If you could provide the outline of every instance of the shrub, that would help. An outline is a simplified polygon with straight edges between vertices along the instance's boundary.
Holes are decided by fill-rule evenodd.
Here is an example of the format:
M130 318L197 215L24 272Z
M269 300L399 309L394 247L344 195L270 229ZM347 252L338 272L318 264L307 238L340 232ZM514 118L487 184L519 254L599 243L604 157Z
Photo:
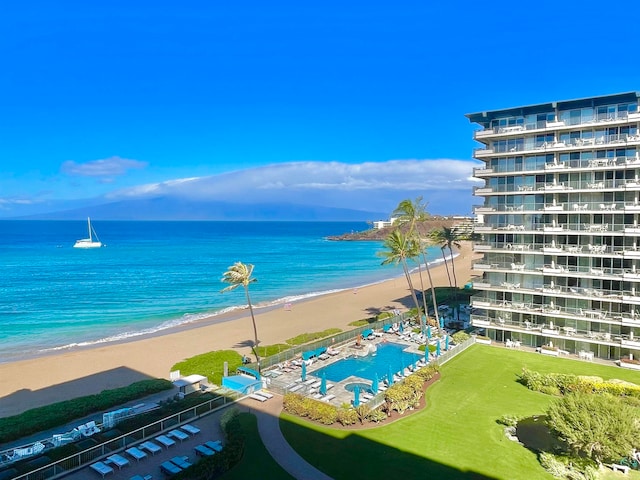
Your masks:
M452 337L453 341L457 344L461 344L462 343L470 338L470 335L466 332L462 330L453 334Z
M337 421L337 410L335 406L293 393L286 393L283 399L283 409L287 412L294 415L302 417L307 417L325 425L331 425Z
M439 366L436 364L430 364L420 369L416 372L417 376L421 377L424 381L428 381L432 379L439 371Z
M352 425L358 422L358 414L354 409L350 408L343 408L345 407L337 409L337 421L344 426Z
M371 411L370 407L364 404L362 404L355 408L355 410L357 414L358 421L363 425L364 421L369 415Z
M99 394L91 395L55 403L50 405L29 410L21 414L0 419L0 443L11 441L41 431L60 426L87 415L121 405L132 400L173 388L172 382L162 379L153 379L136 382L126 387L103 391Z
M500 424L509 427L516 427L518 423L519 419L517 416L513 415L502 415L496 422Z
M331 328L320 332L305 333L297 336L290 339L286 340L286 343L293 346L300 345L316 340L340 333L343 331L338 328Z
M383 421L387 418L387 414L380 408L377 409L373 410L369 413L369 414L367 418L370 422L377 423L379 423Z

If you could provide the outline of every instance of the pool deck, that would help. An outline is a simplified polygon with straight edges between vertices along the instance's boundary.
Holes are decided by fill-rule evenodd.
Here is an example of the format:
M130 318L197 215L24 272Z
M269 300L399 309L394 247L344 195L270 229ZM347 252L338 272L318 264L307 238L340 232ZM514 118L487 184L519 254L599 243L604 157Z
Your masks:
M307 366L306 382L301 381L301 367L277 368L271 369L277 376L269 377L269 373L265 373L271 385L288 392L292 392L322 400L319 390L321 378L312 373L317 370L342 360L355 356L366 356L369 352L369 345L377 346L388 342L405 346L405 351L424 357L424 352L418 350L419 344L414 342L401 339L398 335L389 333L378 336L371 340L362 340L362 346L357 348L354 342L334 348L339 352L335 355L329 355L324 359L314 358L312 364ZM338 406L344 404L350 404L354 398L353 392L346 389L345 386L352 383L364 383L371 386L372 379L364 378L352 375L339 382L333 382L327 379L327 392L328 398L324 400L333 405ZM366 403L367 399L360 395L360 403ZM384 388L384 383L382 377L378 388ZM404 374L411 374L406 368Z

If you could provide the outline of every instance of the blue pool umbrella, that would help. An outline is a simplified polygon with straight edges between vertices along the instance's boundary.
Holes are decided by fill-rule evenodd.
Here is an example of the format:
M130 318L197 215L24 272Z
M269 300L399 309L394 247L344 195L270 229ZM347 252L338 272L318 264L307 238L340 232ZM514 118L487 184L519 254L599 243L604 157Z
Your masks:
M429 344L426 344L425 347L424 359L428 364L429 360Z
M306 381L306 364L303 360L302 364L301 377L301 379L303 382Z
M441 348L440 339L438 339L436 345L436 357L439 357L441 353Z
M360 388L357 384L354 388L354 398L353 405L354 407L358 407L360 404L360 397L359 399L360 393Z
M431 339L432 335L431 329L430 326L431 325L427 326L427 338L430 339Z
M444 319L441 315L440 320L440 328L444 328Z
M326 376L325 372L323 372L321 378L321 383L320 387L319 392L323 396L327 394L327 385Z
M393 379L393 373L391 365L389 365L388 370L388 383L390 387L394 382Z
M425 325L427 324L427 317L428 316L424 315L422 317L422 324ZM423 328L421 332L423 335L427 333L426 332L424 328Z
M371 389L373 394L376 395L378 392L378 386L379 382L378 375L377 373L374 373L374 378L373 380Z
M403 322L400 322L399 327L400 334L401 333L405 332L404 331L404 329Z
M449 347L449 336L447 336L449 335L445 336L445 348L444 346L445 351L448 351Z

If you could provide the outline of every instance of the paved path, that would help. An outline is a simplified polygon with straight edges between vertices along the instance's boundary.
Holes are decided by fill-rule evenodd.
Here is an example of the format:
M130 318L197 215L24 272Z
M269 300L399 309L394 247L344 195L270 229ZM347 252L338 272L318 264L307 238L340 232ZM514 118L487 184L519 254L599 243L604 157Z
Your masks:
M282 410L282 396L274 393L274 397L268 401L261 403L251 399L247 399L243 402L246 406L250 406L252 411L257 417L258 428L260 436L267 450L277 463L292 476L297 479L304 480L333 480L328 476L304 460L287 442L280 429L279 422L279 417Z

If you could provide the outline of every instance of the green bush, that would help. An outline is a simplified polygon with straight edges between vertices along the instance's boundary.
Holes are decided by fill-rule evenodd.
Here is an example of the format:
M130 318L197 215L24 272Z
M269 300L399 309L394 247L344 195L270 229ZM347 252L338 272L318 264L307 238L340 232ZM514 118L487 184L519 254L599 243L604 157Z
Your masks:
M462 330L453 334L452 337L453 341L457 344L461 344L462 343L470 338L470 335L466 332Z
M344 426L352 425L358 423L358 413L350 406L346 408L344 407L337 409L337 421Z
M439 366L436 364L430 364L426 366L419 369L416 373L419 377L421 377L424 381L428 381L432 379L439 371Z
M383 421L387 418L387 415L382 409L378 408L373 410L369 413L369 414L367 418L370 422L377 423L379 423Z
M318 401L295 393L286 393L283 399L283 409L290 414L302 417L307 417L312 420L316 421L325 425L331 425L337 421L337 408L325 402Z
M497 422L498 423L505 426L510 427L516 427L519 421L518 417L514 415L504 415L498 419Z
M162 379L152 379L137 382L125 387L109 390L96 394L56 403L50 405L29 410L21 414L0 419L0 443L15 440L37 432L60 426L87 415L109 409L139 398L173 388L172 382Z

